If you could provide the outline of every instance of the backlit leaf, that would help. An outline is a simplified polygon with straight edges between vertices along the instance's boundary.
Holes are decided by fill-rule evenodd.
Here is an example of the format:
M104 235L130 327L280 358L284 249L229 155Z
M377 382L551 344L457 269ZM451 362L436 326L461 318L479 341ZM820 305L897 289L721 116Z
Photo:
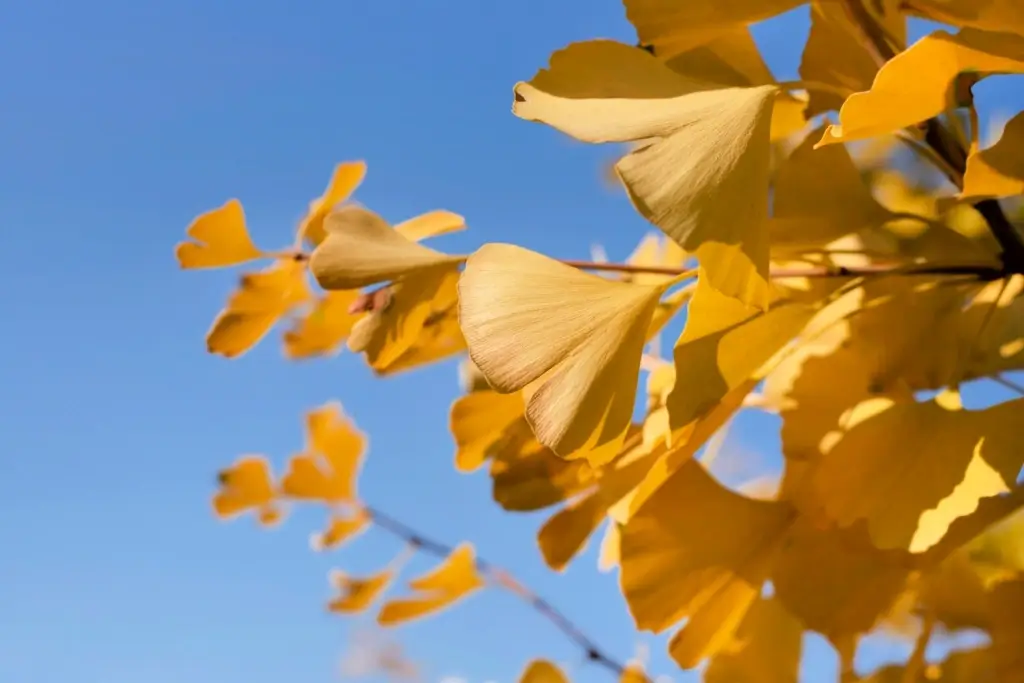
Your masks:
M519 679L519 683L569 683L569 679L565 675L559 667L549 661L540 659L530 661Z
M360 296L358 291L352 290L327 291L315 301L314 306L293 325L284 335L285 356L291 359L302 359L333 354L341 347L360 315L348 312L350 308Z
M262 525L270 525L278 522L283 514L275 501L276 498L269 465L266 459L260 456L242 456L233 465L217 474L220 488L213 498L213 509L219 518L230 518L248 511L253 511Z
M1024 18L1021 14L1018 0L915 0L907 6L908 11L938 22L958 26L972 27L992 31L1008 31L1024 35Z
M472 545L465 543L455 548L447 558L433 570L409 582L409 586L415 593L412 597L392 599L383 605L378 616L378 623L384 626L392 626L435 613L448 607L483 587L484 583L475 566L475 557Z
M222 267L235 265L263 257L264 253L253 244L247 230L244 213L241 203L233 198L220 207L198 216L187 229L187 235L194 241L178 243L176 250L176 256L181 267L186 269Z
M462 472L471 472L482 466L502 439L502 434L517 421L524 417L525 404L521 393L502 394L489 390L478 390L461 397L452 405L450 416L450 427L457 449L455 460L456 469Z
M821 145L858 140L894 132L936 116L954 106L954 83L960 74L970 74L978 78L993 74L1024 72L1024 36L983 31L967 28L954 35L944 31L937 31L921 39L886 63L880 70L870 90L850 95L839 112L840 125L828 126L820 141Z
M999 198L1024 194L1024 112L1020 112L1006 124L1000 139L992 146L969 155L964 181L963 197L972 198Z
M530 82L516 84L513 113L527 120L543 122L582 141L594 143L641 141L645 142L615 165L637 210L699 260L715 287L725 294L761 308L767 306L768 244L765 226L768 204L769 134L776 87L718 88L681 77L645 51L610 41L589 41L572 45L552 55L550 69L540 71Z
M356 496L356 481L366 443L365 438L344 413L340 404L333 402L308 412L306 419L307 439L305 451L292 457L288 469L281 483L283 493L292 498L313 500L330 504L354 501Z
M334 207L349 198L362 182L366 173L366 163L361 161L340 163L336 166L329 184L321 196L311 202L307 213L301 222L298 229L299 239L304 240L314 247L320 244L325 238L324 220Z
M616 282L588 274L528 250L510 245L489 244L476 251L468 260L459 283L460 319L471 357L497 391L508 393L526 389L527 418L540 441L566 459L585 458L593 465L601 465L617 455L632 414L639 366L647 331L663 288Z
M315 534L311 538L311 544L314 550L321 551L337 548L360 534L368 528L371 518L364 510L360 509L348 516L332 515L327 528L324 532Z
M393 571L387 570L365 577L354 577L335 569L330 574L330 582L340 594L328 603L328 609L333 612L347 614L353 614L366 610L387 588L393 579Z
M801 650L803 626L777 599L761 598L751 606L729 644L711 660L703 679L707 683L795 683L798 678Z
M410 240L417 241L458 231L465 229L465 219L460 215L449 211L437 210L420 215L402 222L394 226L394 230Z

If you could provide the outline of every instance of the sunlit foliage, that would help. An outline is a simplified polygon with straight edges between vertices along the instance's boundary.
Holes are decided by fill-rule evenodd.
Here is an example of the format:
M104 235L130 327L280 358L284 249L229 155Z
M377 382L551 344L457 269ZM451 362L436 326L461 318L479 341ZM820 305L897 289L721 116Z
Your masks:
M552 509L537 533L540 553L552 570L563 570L602 526L601 567L617 573L637 629L670 633L669 654L683 668L701 667L706 681L795 681L805 632L822 634L839 652L842 681L1023 681L1024 671L1024 486L1024 397L967 409L960 392L967 381L997 381L1024 394L1005 374L1024 370L1024 247L1018 223L1024 183L1024 111L1011 118L999 139L983 149L972 88L978 81L1024 72L1024 6L1015 0L815 0L798 82L779 83L763 62L748 27L805 3L796 0L624 0L639 45L592 39L562 47L532 77L514 85L512 113L587 143L628 143L613 172L639 214L657 228L624 263L563 262L512 244L484 244L468 256L441 252L422 242L466 226L460 215L436 209L395 225L349 199L367 173L363 162L341 163L283 249L266 251L250 239L241 203L235 198L195 219L176 255L182 268L249 267L206 336L209 352L237 358L285 320L284 353L291 360L333 355L345 344L382 377L463 354L465 392L450 409L457 470L488 469L495 502L510 513ZM332 572L328 609L341 614L373 610L384 627L430 616L489 585L513 591L554 622L563 617L505 572L477 558L471 543L442 547L362 501L356 485L367 442L337 403L307 412L305 446L274 472L265 457L246 455L222 472L212 506L220 518L250 513L263 525L279 523L293 504L321 504L327 515L312 547L324 552L374 528L406 538L410 550L434 554L438 565L401 588L398 580L407 552L369 576ZM738 410L766 410L782 419L782 472L743 487L728 484L709 467L723 429ZM873 672L852 671L858 642L877 632L908 641L909 659ZM982 630L987 642L934 661L925 656L930 640L965 629ZM640 667L615 662L573 628L563 628L590 659L631 682L647 680ZM521 671L522 683L566 683L567 675L540 654ZM679 314L686 326L667 358L656 352L663 327ZM907 45L910 17L941 21L947 26Z

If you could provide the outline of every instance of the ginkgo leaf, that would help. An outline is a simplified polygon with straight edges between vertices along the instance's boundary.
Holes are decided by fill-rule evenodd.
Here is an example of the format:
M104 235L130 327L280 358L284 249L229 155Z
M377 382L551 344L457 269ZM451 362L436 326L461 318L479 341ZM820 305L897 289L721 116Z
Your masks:
M834 642L868 631L887 611L900 594L911 572L904 554L898 551L882 551L872 547L862 530L819 529L809 518L801 517L787 531L770 577L778 600L809 629L819 632Z
M812 0L811 5L811 26L799 69L801 79L834 87L847 95L870 89L879 66L862 36L860 28L855 24L848 10L843 4L824 0ZM862 6L866 12L868 6L882 10L882 16L875 18L885 30L886 34L898 41L895 49L902 49L906 39L906 20L899 7L899 0L885 0L873 4L867 3ZM826 111L840 108L845 98L833 92L816 88L811 90L807 116L815 116Z
M686 617L689 622L671 638L669 649L674 660L684 668L693 668L705 657L715 655L726 646L750 606L754 603L770 570L782 536L792 520L793 512L786 504L751 500L724 488L695 461L690 459L635 510L626 524L621 537L621 587L638 628L659 632Z
M336 548L353 539L367 529L372 519L366 511L360 508L353 514L349 516L332 515L327 528L324 532L315 534L311 538L311 545L314 550L321 551Z
M489 243L469 257L459 283L460 319L471 357L495 389L506 394L526 389L527 417L539 441L566 459L585 458L595 467L617 456L632 415L639 366L648 328L663 288L609 281L516 246Z
M312 295L306 280L305 270L302 264L294 261L282 260L259 272L245 274L241 277L239 287L230 297L225 308L214 321L206 337L208 352L232 358L242 355L260 341L278 321L293 309L307 301Z
M197 217L187 229L187 235L195 241L178 243L176 250L176 256L181 267L186 269L222 267L240 264L263 257L264 253L253 244L247 230L244 213L241 203L235 198L221 206Z
M595 471L583 460L566 461L535 441L527 423L524 419L515 423L504 434L498 450L493 454L490 471L493 498L504 510L520 512L539 510L554 505L586 490L595 480Z
M529 662L520 677L518 683L569 683L569 680L558 666L544 659L537 659Z
M1024 35L1024 18L1021 14L1018 0L915 0L911 3L906 3L906 11L942 23L964 27L970 27L999 32L1008 31Z
M365 437L345 415L340 404L332 402L309 412L306 418L307 440L305 451L291 458L287 472L281 482L282 493L292 498L314 500L330 504L354 501L356 481L366 443Z
M502 439L503 433L516 422L524 417L525 403L521 393L502 394L489 390L479 390L461 397L453 403L450 413L450 428L456 444L455 467L461 472L471 472L481 467Z
M731 642L712 659L704 674L705 683L794 683L798 678L802 644L803 626L777 599L761 598L753 604L740 624Z
M364 611L387 589L394 577L392 570L387 570L365 577L353 577L342 571L335 570L330 573L329 580L338 592L338 596L328 603L328 609L333 612L351 614Z
M648 679L642 666L636 663L629 663L624 667L619 679L619 683L647 683Z
M890 403L847 429L836 446L822 457L812 475L815 495L826 515L844 527L865 519L873 541L879 548L903 548L915 553L924 551L940 540L953 520L974 511L980 499L1010 491L1024 462L1019 444L1017 424L1024 419L1024 398L976 411L962 410L958 393L945 392L932 401Z
M806 2L806 0L742 0L731 2L676 2L672 0L625 0L627 18L636 29L641 43L652 46L658 55L666 58L709 42L740 27L761 21L790 10Z
M681 272L684 265L690 260L690 256L675 242L666 238L661 234L652 232L645 235L632 253L626 260L627 264L658 269L677 269ZM635 284L656 286L669 281L674 276L670 274L651 272L627 273L626 280Z
M324 220L334 207L349 198L362 182L366 173L366 165L364 161L342 162L336 166L329 184L321 196L311 202L307 213L299 225L298 234L300 240L304 240L314 247L320 244L325 238Z
M840 124L828 126L818 145L846 142L892 133L934 117L954 106L954 85L959 75L968 73L977 79L992 74L1024 72L1024 36L966 28L954 36L944 31L937 31L921 39L887 62L879 71L870 90L852 95L843 104L839 114Z
M449 211L437 210L420 215L402 222L394 226L394 230L410 240L415 241L459 231L465 229L465 219L460 215Z
M467 543L463 543L453 550L443 562L430 572L410 581L409 586L415 593L413 597L392 599L383 605L377 619L380 625L391 626L432 614L447 608L483 587L484 583L476 567L473 546Z
M212 504L216 515L221 518L230 518L248 511L254 511L260 523L264 525L270 525L279 521L282 515L280 508L276 503L276 498L269 465L266 459L260 456L242 456L233 465L217 474L220 488L213 498Z
M360 206L344 205L331 212L323 222L327 235L310 257L309 268L322 288L329 290L357 288L381 282L394 280L443 265L462 262L462 257L446 255L412 241L394 229L379 215Z
M356 290L340 290L326 292L318 298L311 310L296 321L292 328L284 334L284 348L286 357L293 360L329 355L337 352L360 316L349 311L360 295Z
M579 140L592 143L643 141L642 145L616 163L616 169L638 211L694 256L708 272L713 285L725 294L762 308L767 304L768 242L765 227L768 206L769 138L773 103L778 87L771 85L743 88L718 88L681 77L644 50L605 40L576 43L552 55L550 69L540 71L530 82L516 84L513 113L524 119L543 122Z
M992 146L974 153L968 157L963 189L961 196L967 198L999 198L1024 194L1024 112L1020 112L1007 122L1001 138Z
M1019 683L1024 675L1024 627L1020 616L1024 613L1024 576L1018 576L1013 580L1000 583L989 593L988 602L993 618L991 633L996 680Z
M383 364L377 356L367 353L367 357L376 375L383 377L390 376L425 365L449 358L466 350L466 343L459 324L457 306L453 303L450 307L430 313L413 344L396 357ZM372 346L372 342L367 345L367 352Z
M785 345L797 335L813 316L815 310L802 304L781 302L764 313L718 293L704 278L702 268L695 293L690 303L686 326L676 345L674 353L676 376L674 388L666 401L672 429L681 428L709 411L731 391L752 377L759 378L763 367Z

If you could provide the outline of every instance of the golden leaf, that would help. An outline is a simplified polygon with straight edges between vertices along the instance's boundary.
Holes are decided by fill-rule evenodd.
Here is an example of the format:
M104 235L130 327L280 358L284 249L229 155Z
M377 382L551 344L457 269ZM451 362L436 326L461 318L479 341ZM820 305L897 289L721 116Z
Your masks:
M345 415L339 403L331 402L309 412L306 417L307 441L305 451L291 458L288 470L281 483L283 494L293 498L320 501L329 504L354 501L356 497L356 480L366 443L365 437Z
M458 231L465 229L465 219L460 215L449 211L437 210L420 215L402 222L394 226L394 230L402 235L408 240L417 241Z
M311 545L314 550L321 551L336 548L353 539L367 529L371 520L370 515L364 510L360 508L353 514L349 516L332 515L327 528L323 533L314 534L311 538Z
M393 571L385 570L373 575L361 578L354 577L335 569L330 575L330 582L340 594L328 604L328 609L333 612L348 614L357 613L367 609L389 585L393 578Z
M269 465L266 459L260 456L242 456L230 467L221 471L218 475L220 490L214 495L212 503L216 515L221 518L230 518L251 510L255 512L260 523L264 525L271 525L280 521L282 513L276 502L276 498Z
M519 679L519 683L569 683L568 679L558 666L548 661L541 659L537 659L529 662Z
M888 406L847 429L837 444L820 459L811 477L814 494L824 513L844 527L865 519L873 541L879 548L899 548L921 553L939 541L954 520L975 510L980 499L1010 491L1024 462L1024 455L1018 447L1017 420L1024 420L1024 398L977 411L963 411L958 394L947 392L928 402L888 402Z
M312 201L306 215L300 223L298 230L299 239L304 240L314 247L320 244L325 238L324 220L334 207L347 199L355 191L365 178L366 170L366 164L362 161L340 163L336 166L331 179L322 196Z
M979 78L992 74L1024 72L1024 36L965 28L954 36L944 31L937 31L921 39L886 63L879 71L870 90L852 95L845 101L839 113L840 124L827 127L818 145L863 139L891 133L934 117L954 106L953 89L958 76L967 73Z
M969 156L964 177L964 187L961 196L967 198L999 198L1024 194L1024 111L1011 118L1006 125L1000 139L991 147L975 152Z
M752 500L727 490L714 480L697 461L688 460L633 512L621 534L621 587L638 628L660 632L687 616L688 622L670 641L670 654L682 668L693 668L706 656L713 656L726 646L752 603L757 599L778 549L778 541L792 520L792 511L786 504Z
M646 683L648 679L643 669L639 664L633 663L628 663L623 669L622 673L619 678L619 683Z
M803 625L793 617L777 599L761 598L754 603L740 624L731 642L711 660L703 679L706 683L792 683L797 680L802 646Z
M678 244L659 233L652 232L645 235L632 253L626 260L627 264L651 268L676 269L682 270L691 257ZM625 280L634 284L654 286L663 284L671 280L673 276L668 274L646 272L626 273Z
M1017 0L915 0L906 8L910 12L938 22L956 26L977 28L992 31L1008 31L1024 35L1024 20Z
M514 424L506 433L505 439L493 456L490 472L494 500L505 510L521 512L538 510L551 506L587 489L594 481L595 473L584 460L565 461L535 441L525 419Z
M467 543L463 543L453 550L443 562L430 572L410 581L408 586L418 594L407 598L392 599L383 605L378 616L378 623L384 626L392 626L435 613L448 607L483 587L484 583L476 568L473 546Z
M619 452L632 415L637 377L646 334L663 288L609 281L516 246L489 243L470 256L459 283L460 319L471 357L496 391L509 393L525 389L526 415L539 441L566 459L585 458L594 466L610 461Z
M326 237L314 251L309 262L310 269L320 286L327 290L352 289L398 279L443 265L459 263L463 257L446 255L412 241L394 229L379 215L365 208L353 205L344 205L331 212L324 221Z
M740 27L761 21L790 10L802 4L807 0L739 0L731 2L677 2L673 0L625 0L627 18L636 29L641 43L652 46L657 54L665 58L709 42Z
M853 23L848 10L843 4L826 0L811 0L811 26L799 69L801 80L828 84L849 94L870 89L878 67L859 26ZM899 41L896 48L901 50L906 40L906 20L899 7L899 0L886 0L876 3L865 3L861 6L866 13L870 7L883 9L883 15L875 18L888 35ZM815 116L826 111L840 108L844 98L832 92L812 89L807 115Z
M779 303L764 313L720 294L704 278L702 268L695 293L689 305L686 327L676 344L674 353L676 376L674 388L666 403L673 429L681 428L708 412L730 392L751 378L761 378L760 371L781 348L794 338L813 316L814 309L797 303Z
M350 313L350 308L359 298L360 292L353 290L326 291L317 301L309 312L296 321L292 328L285 333L284 338L285 356L290 359L304 359L316 356L325 356L335 353L344 342L360 315Z
M993 618L991 633L992 637L992 648L997 680L1009 683L1021 683L1024 679L1024 623L1020 617L1024 612L1024 576L1019 576L1014 580L1000 583L990 592L988 602Z
M195 241L179 243L176 248L176 256L181 267L185 269L222 267L235 265L263 257L264 253L253 244L247 230L242 205L237 199L232 199L220 207L198 216L187 229L187 235Z
M432 312L424 322L422 329L412 345L384 366L379 360L371 360L371 366L379 377L389 376L442 360L466 350L466 343L459 324L457 307L454 303L444 310Z
M239 288L231 295L226 306L214 321L206 337L208 352L232 358L242 355L260 341L278 321L296 307L304 303L312 296L307 283L303 263L287 260L282 260L259 272L245 274L241 277Z
M525 404L521 393L503 394L484 389L473 392L459 398L453 403L450 413L450 427L456 446L455 466L459 472L471 472L482 466L500 442L505 431L524 416Z
M696 258L709 274L713 286L725 294L762 308L768 304L768 244L765 226L768 205L769 135L776 85L719 89L681 77L644 50L605 40L576 43L552 55L550 69L541 71L529 82L516 84L513 113L524 119L543 122L581 141L594 143L639 141L645 143L616 163L616 169L638 211Z
M895 663L878 668L868 676L859 680L863 683L935 683L975 683L1000 680L996 678L994 658L990 646L984 646L979 648L951 651L941 662L928 664L919 673L918 677L909 678L905 667Z

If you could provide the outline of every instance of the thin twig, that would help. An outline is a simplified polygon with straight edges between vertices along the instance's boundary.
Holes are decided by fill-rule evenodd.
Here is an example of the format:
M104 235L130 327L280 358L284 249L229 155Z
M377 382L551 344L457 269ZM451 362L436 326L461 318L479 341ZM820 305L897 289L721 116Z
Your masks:
M610 656L566 616L549 602L528 588L507 571L478 557L476 564L478 570L497 585L512 593L550 622L581 650L588 661L595 663L617 675L621 675L627 669L625 665ZM407 542L410 546L432 555L443 558L451 554L453 547L426 537L414 529L377 509L368 506L364 508L377 527ZM650 681L645 674L644 679Z
M1011 390L1016 392L1022 396L1024 396L1024 386L1006 378L1006 377L1000 374L989 377L989 379Z

